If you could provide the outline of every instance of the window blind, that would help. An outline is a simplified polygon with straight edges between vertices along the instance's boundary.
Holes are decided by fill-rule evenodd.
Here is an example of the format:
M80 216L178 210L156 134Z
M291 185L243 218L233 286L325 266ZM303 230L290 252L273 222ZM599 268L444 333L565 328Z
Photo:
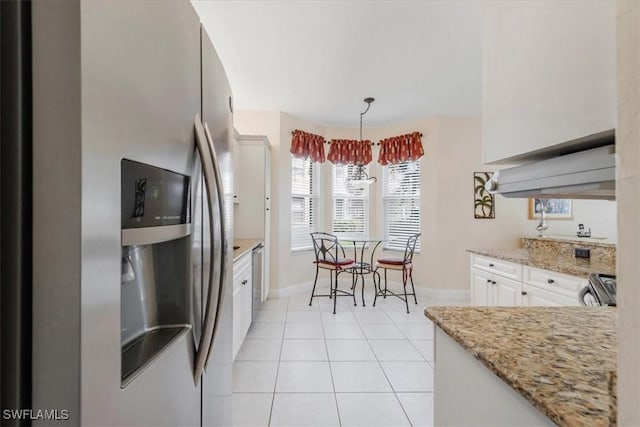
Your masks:
M364 188L356 188L349 184L349 178L354 176L357 168L355 165L342 165L338 164L332 166L332 185L333 201L332 230L334 234L347 236L364 238L368 237L369 211L369 191L368 186Z
M385 241L384 248L391 250L405 250L407 239L412 235L420 232L421 203L420 196L420 163L416 161L385 165L383 173L383 233ZM416 251L420 250L420 238L416 245Z
M309 233L317 231L318 217L318 183L317 170L313 163L308 159L292 158L291 177L291 249L293 252L298 251L311 250L313 247L311 237Z

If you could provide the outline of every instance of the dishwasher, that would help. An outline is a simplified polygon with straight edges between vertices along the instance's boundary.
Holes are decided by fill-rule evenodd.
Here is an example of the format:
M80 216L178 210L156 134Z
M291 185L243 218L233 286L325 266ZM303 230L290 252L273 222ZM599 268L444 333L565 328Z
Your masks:
M252 319L256 320L256 311L260 308L262 297L263 266L263 255L264 245L261 243L253 249L252 256Z

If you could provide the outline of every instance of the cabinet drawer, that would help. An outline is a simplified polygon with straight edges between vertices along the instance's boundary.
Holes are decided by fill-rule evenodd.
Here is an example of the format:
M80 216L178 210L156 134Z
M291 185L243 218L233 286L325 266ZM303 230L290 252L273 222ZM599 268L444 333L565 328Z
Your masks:
M252 276L252 272L250 268L245 268L236 275L234 274L233 282L233 286L234 292L238 288L242 286L252 286L251 281Z
M472 267L505 277L513 280L520 281L522 280L522 265L477 254L471 254L471 265Z
M238 259L233 263L233 279L235 283L236 278L240 275L246 270L250 270L252 262L252 251L248 251L247 253Z
M586 284L586 279L580 277L568 275L552 271L526 266L525 265L523 275L524 275L523 282L527 284L552 291L558 292L569 297L577 296L577 292Z
M553 291L542 289L538 287L525 284L522 285L522 306L579 306L580 304L578 300L577 295L572 298L569 296Z

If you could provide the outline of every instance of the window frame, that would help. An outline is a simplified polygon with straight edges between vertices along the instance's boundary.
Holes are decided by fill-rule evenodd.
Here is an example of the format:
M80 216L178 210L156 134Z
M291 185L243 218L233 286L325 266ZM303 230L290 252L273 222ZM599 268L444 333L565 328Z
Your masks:
M291 180L291 193L289 209L290 209L290 237L289 248L291 253L299 253L313 251L313 244L309 233L318 231L319 221L320 199L320 180L321 168L308 158L304 159L298 158L291 156L290 172ZM294 199L301 199L309 199L309 203L311 204L309 218L310 223L306 233L308 241L304 246L294 246L297 240L294 237L294 230L297 226L294 223ZM300 192L294 192L294 170L297 162L309 162L310 184L310 188L308 193ZM303 208L301 212L305 214L304 200L303 203Z
M404 252L406 248L406 239L410 234L405 235L403 241L399 241L398 239L392 240L389 226L391 222L387 218L388 201L395 200L411 200L416 207L417 205L418 214L417 221L412 234L421 232L422 211L421 198L422 194L421 171L421 165L419 160L383 166L381 197L382 210L381 215L383 241L383 250L387 251ZM417 164L417 178L412 179L409 184L414 183L417 187L417 192L413 194L402 193L398 194L389 194L389 187L390 182L389 175L393 168L403 164ZM416 246L415 253L421 253L421 239L419 236ZM394 245L394 241L399 243Z
M346 168L345 185L346 190L348 178L353 171L357 166L352 164L338 165L340 164L333 164L331 170L331 232L339 237L355 237L368 239L370 234L370 187L366 185L363 189L363 195L353 195L342 193L336 193L336 172L339 167ZM337 201L342 199L345 204L352 200L359 200L363 201L363 232L358 232L336 231L336 221ZM366 172L369 173L368 166L364 166Z

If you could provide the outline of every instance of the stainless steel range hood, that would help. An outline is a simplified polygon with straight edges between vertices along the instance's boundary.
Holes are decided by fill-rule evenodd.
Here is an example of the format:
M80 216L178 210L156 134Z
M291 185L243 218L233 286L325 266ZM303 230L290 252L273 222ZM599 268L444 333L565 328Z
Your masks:
M598 199L615 200L615 145L612 144L523 165L496 172L491 180L487 182L486 187L489 192L513 198L526 198L530 197L545 198Z

